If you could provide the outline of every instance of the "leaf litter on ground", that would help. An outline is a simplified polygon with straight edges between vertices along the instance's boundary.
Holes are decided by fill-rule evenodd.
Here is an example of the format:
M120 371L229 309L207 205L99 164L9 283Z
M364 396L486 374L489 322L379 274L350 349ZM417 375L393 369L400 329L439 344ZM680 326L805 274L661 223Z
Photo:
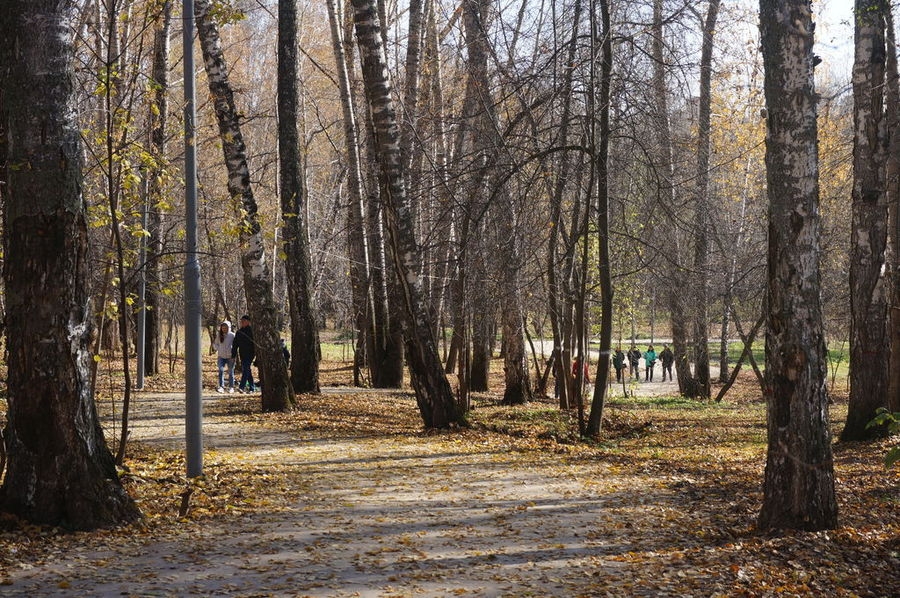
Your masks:
M184 475L182 395L170 392L137 393L124 482L146 517L134 526L78 534L25 524L7 516L0 523L0 596L53 595L418 596L815 596L891 596L900 594L900 473L880 465L888 442L835 444L835 464L841 527L825 532L757 533L754 523L762 498L761 484L765 458L765 409L750 378L722 404L610 396L602 437L587 442L578 437L575 411L560 411L550 399L515 407L502 406L496 393L476 394L467 428L451 432L423 433L413 394L330 386L320 395L302 395L298 410L288 414L259 414L259 395L215 395L204 400L204 476L190 480ZM832 421L841 423L847 399L838 397L832 408ZM183 495L191 489L186 511Z

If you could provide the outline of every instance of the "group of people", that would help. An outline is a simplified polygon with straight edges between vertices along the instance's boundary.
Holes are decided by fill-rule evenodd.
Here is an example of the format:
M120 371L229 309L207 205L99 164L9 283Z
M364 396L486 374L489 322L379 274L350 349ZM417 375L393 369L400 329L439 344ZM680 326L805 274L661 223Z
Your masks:
M234 372L236 363L240 363L241 371L241 378L236 389L240 393L252 393L259 389L263 382L254 380L251 365L255 365L256 353L250 315L243 315L240 320L239 327L235 333L231 329L231 322L227 320L221 321L218 332L214 337L209 353L217 353L217 368L218 380L217 393L234 393ZM290 353L284 340L281 338L281 350L286 368L290 363ZM228 386L224 385L226 372L228 376Z
M218 332L213 340L212 349L217 354L218 392L234 393L234 371L236 362L239 358L241 369L241 378L237 388L239 393L245 392L250 393L256 391L251 366L255 358L255 347L251 322L249 315L243 315L236 333L231 330L231 322L227 320L221 322ZM228 377L228 386L224 384L226 370Z
M623 382L626 368L626 358L630 377L634 379L640 379L639 366L640 359L643 358L645 363L645 381L653 382L656 361L661 361L662 367L662 382L666 381L666 374L672 382L672 366L674 362L674 354L665 343L661 352L657 354L652 345L648 345L647 351L642 354L633 344L627 354L622 352L621 347L617 347L613 355L612 361L616 372L616 382Z

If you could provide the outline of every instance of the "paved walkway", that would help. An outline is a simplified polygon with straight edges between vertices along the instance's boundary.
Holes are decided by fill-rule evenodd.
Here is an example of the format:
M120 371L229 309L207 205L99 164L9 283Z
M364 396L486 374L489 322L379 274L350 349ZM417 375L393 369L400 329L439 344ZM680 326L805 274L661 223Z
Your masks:
M178 532L160 535L134 528L133 536L109 540L102 534L83 534L59 553L7 574L8 585L0 585L0 596L454 596L586 596L600 573L608 582L627 583L630 573L621 563L607 559L646 544L647 549L664 549L653 533L643 534L621 527L641 503L667 500L668 491L650 490L644 477L611 471L608 465L549 454L544 450L501 447L471 441L460 435L367 437L326 439L247 426L215 407L232 396L213 395L205 402L211 413L204 421L204 446L223 458L240 459L253 474L289 475L301 488L303 498L283 508L230 519L185 520ZM183 446L182 394L139 394L134 409L134 435L137 440L180 451ZM395 395L396 408L415 409L414 399ZM598 492L598 480L615 480L614 492ZM642 512L640 518L654 517L653 512Z

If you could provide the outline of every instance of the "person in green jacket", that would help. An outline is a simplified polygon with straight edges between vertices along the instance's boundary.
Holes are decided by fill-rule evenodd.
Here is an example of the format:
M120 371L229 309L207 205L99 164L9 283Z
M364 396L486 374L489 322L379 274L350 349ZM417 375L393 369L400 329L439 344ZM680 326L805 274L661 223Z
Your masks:
M657 359L657 355L652 345L649 345L647 351L643 355L645 362L645 381L653 381L653 375L655 363Z
M623 371L625 368L625 354L622 352L621 347L617 347L613 355L612 362L616 372L616 382L622 382L623 375Z

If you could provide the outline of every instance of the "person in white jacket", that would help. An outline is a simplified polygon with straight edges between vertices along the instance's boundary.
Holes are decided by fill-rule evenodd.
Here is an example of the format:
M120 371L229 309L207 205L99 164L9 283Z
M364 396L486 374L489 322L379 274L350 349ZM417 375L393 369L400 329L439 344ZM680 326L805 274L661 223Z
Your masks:
M217 353L217 360L218 382L217 392L221 393L225 392L224 377L224 368L227 367L228 371L228 380L227 393L234 393L234 369L235 365L234 360L231 355L232 351L232 346L235 335L231 330L231 325L230 321L226 320L220 324L219 330L213 341L212 350Z

